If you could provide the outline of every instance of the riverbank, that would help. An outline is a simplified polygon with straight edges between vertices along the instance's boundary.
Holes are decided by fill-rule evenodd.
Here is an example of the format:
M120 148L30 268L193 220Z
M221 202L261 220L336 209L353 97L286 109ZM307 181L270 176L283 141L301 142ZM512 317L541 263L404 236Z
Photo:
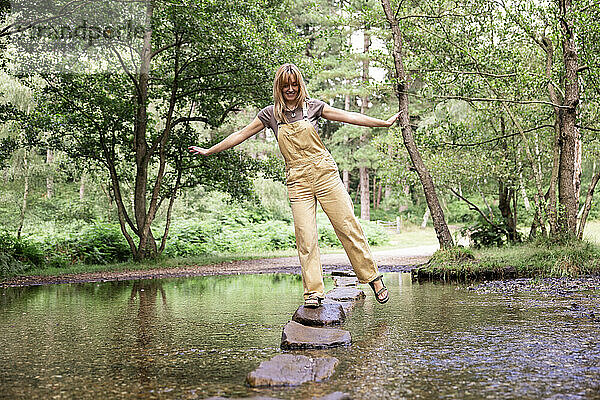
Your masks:
M497 248L489 248L474 250L459 247L436 252L426 264L413 271L413 277L418 280L451 281L473 281L545 277L554 277L590 275L600 275L600 245L586 241L568 240L556 242L539 240Z
M526 278L600 275L600 246L586 241L568 241L560 243L547 243L538 241L504 247L473 250L460 247L448 250L437 250L439 246L430 244L416 247L377 250L372 252L381 272L411 272L415 280L422 281L478 281ZM165 259L139 263L132 262L97 266L75 266L71 269L47 269L24 275L6 278L0 281L0 287L31 286L51 284L112 281L218 275L260 274L273 273L300 274L300 266L298 257L287 252L261 254L199 257L188 259ZM325 274L335 269L350 270L351 266L347 257L343 252L330 252L321 256Z
M46 269L39 271L34 271L30 274L7 278L0 281L0 287L33 286L39 285L69 283L114 281L140 279L153 279L198 276L279 273L300 274L300 264L297 256L292 256L287 253L255 255L254 259L249 256L238 256L208 257L188 259L166 259L137 264L132 262L108 265L90 266L84 266L87 270L81 271L81 266L66 271L62 269ZM426 263L438 247L434 245L374 251L373 256L381 272L408 272ZM347 256L343 253L331 253L320 255L325 274L335 269L350 270L351 266Z

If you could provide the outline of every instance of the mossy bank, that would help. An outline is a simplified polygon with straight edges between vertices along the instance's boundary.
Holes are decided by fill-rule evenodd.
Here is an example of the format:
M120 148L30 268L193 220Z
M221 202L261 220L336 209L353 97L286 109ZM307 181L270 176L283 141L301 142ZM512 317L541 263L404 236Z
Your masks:
M439 250L432 256L428 263L412 271L415 280L454 281L485 280L500 279L595 275L600 274L600 246L589 242L570 238L553 241L540 239L520 244L471 250L463 247Z

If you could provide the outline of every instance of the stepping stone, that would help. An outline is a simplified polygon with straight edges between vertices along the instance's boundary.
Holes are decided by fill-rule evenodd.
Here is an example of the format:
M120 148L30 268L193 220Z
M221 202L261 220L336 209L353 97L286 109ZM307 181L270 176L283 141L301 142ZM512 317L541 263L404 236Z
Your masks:
M282 334L281 349L286 350L311 349L329 348L343 346L351 344L351 337L350 332L341 329L308 327L291 320L284 326Z
M293 315L292 320L306 326L323 326L338 325L344 322L345 318L346 318L344 310L340 303L327 303L315 308L309 308L301 305Z
M289 386L298 385L310 381L314 381L319 382L329 377L333 374L338 363L337 359L333 357L327 357L311 358L303 355L283 354L278 354L270 360L262 362L256 370L251 372L247 376L246 381L251 387L264 386Z
M331 276L335 276L352 277L356 277L356 274L351 270L335 270L331 271Z
M340 287L330 290L325 296L325 298L337 301L343 302L352 301L356 301L362 299L366 297L364 292L360 289L349 287Z
M337 287L353 287L357 286L359 282L357 278L353 277L340 277L336 276L332 279L334 280L334 285Z
M346 316L347 317L355 306L355 302L349 301L338 301L327 298L326 298L322 300L322 305L329 304L336 304L341 305L343 309Z

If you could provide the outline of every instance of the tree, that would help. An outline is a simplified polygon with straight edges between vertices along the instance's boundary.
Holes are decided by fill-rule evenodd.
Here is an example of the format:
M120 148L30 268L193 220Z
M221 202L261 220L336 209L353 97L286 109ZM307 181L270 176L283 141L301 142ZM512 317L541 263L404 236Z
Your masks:
M454 243L445 220L444 214L439 202L434 184L430 174L422 160L421 156L416 146L409 120L408 108L409 104L407 92L408 91L407 78L403 61L403 37L398 22L392 9L389 0L382 0L382 4L386 18L391 28L393 40L393 46L392 55L394 60L395 74L395 88L399 103L399 109L402 113L400 118L400 122L403 140L420 180L432 218L437 237L441 248L453 247Z
M289 61L294 45L288 27L277 18L277 6L263 7L262 2L226 3L218 1L193 1L185 5L156 1L147 1L143 3L146 20L139 51L126 52L133 44L116 41L105 43L111 60L121 67L121 73L73 74L46 74L45 110L39 116L39 123L50 127L58 144L73 157L83 157L103 165L109 175L122 231L136 260L154 257L164 249L170 220L170 211L179 189L199 183L226 188L237 195L249 196L251 185L247 178L257 172L259 163L232 151L208 160L190 159L186 147L197 140L194 124L203 123L215 126L220 124L230 112L245 104L264 105L270 98L272 71L283 61ZM167 208L167 226L158 245L151 227L159 207L164 204ZM127 178L133 182L133 211L125 204L122 184ZM101 56L109 58L105 50Z

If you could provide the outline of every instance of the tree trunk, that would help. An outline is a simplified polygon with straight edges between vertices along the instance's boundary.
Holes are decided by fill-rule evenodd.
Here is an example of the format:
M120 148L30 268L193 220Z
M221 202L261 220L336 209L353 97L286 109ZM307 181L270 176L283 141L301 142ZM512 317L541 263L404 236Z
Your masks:
M378 208L377 199L377 177L375 173L373 177L372 189L373 207L373 209L377 209Z
M20 213L19 224L17 232L17 238L21 238L22 231L24 224L25 214L27 206L28 193L29 183L29 173L28 156L27 149L24 149L23 158L24 180L23 194L23 198Z
M502 180L498 180L498 187L499 198L498 206L500 211L507 229L508 240L512 242L516 241L517 233L515 224L515 220L511 208L511 201L513 197L513 190L506 186Z
M53 178L54 172L53 164L54 160L54 156L53 151L49 148L47 148L46 156L46 160L48 173L46 180L47 198L50 199L54 196L54 182Z
M360 196L361 210L361 214L360 218L363 220L370 221L370 198L369 181L369 177L368 168L364 167L359 168L360 178Z
M493 211L486 198L478 183L477 186L478 191L481 197L484 204L488 210L490 220L494 220L494 215Z
M590 183L585 201L581 218L578 230L577 235L579 239L583 239L583 235L585 227L586 222L591 208L595 188L597 184L600 179L600 170L594 174Z
M521 146L517 146L517 161L518 171L519 183L519 187L524 204L526 210L529 211L531 208L530 202L528 198L525 186L523 175L523 167L522 162L520 158L521 152Z
M580 134L576 125L577 115L577 108L580 98L578 76L579 63L573 28L573 23L571 15L572 0L559 0L560 18L562 35L563 59L565 68L564 75L565 86L564 91L565 97L563 105L569 107L560 110L561 136L559 141L560 147L558 182L559 201L561 208L557 221L558 233L576 235L577 221L578 199L576 195L578 191L577 187L580 177L576 166L578 162L578 153L577 146L580 139Z
M381 0L385 15L390 25L394 42L393 53L396 85L395 89L399 102L399 109L401 112L400 122L404 144L420 179L431 215L438 240L441 248L448 248L454 246L453 240L445 220L444 214L439 202L433 181L424 163L416 146L410 125L408 111L407 78L404 67L402 55L402 35L394 13L391 8L389 0Z
M370 201L369 178L368 168L365 164L368 162L365 160L361 160L361 164L359 167L359 173L361 188L361 214L360 218L367 221L370 220ZM369 60L366 54L368 54L370 43L370 36L367 32L365 26L364 35L364 52L365 56L363 60L362 77L363 82L367 82L369 78ZM361 98L361 103L360 110L361 114L365 114L368 107L369 97L370 96L366 95ZM367 134L368 130L363 128L363 133L360 138L360 145L363 146L368 142Z
M560 108L554 107L555 114L553 148L553 161L549 186L549 192L548 202L546 210L548 217L550 232L553 236L557 231L557 218L558 216L556 198L560 159L561 115ZM546 53L545 75L547 79L547 86L548 96L551 102L558 105L562 102L559 98L556 90L552 82L554 55L554 46L552 40L544 35L538 43Z
M345 167L342 172L342 177L345 189L349 194L350 190L349 171L346 167ZM346 93L345 98L345 102L344 107L345 111L350 111L351 101L350 95Z
M139 69L134 140L134 146L136 162L136 171L134 189L134 211L135 221L140 241L136 253L134 256L136 260L142 260L146 258L153 258L156 254L156 244L153 237L148 232L144 232L144 227L146 222L147 206L146 192L148 181L148 167L150 159L148 152L149 148L146 136L148 119L147 115L149 80L152 46L152 27L148 23L143 36L143 47L140 54L140 65ZM147 6L146 13L146 21L151 21L153 10L153 2L149 1Z
M349 171L346 169L345 169L342 171L343 183L345 188L348 193L350 190L350 189Z

